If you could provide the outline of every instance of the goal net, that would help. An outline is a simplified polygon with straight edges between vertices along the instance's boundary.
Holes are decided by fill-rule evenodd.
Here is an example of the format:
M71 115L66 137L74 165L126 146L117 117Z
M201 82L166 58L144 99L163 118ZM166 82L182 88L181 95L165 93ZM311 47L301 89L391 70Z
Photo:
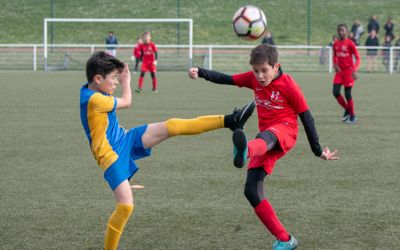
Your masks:
M74 69L78 67L82 68L89 56L94 52L100 50L106 50L105 40L109 31L113 31L118 39L118 45L116 46L117 57L126 62L132 61L132 51L136 44L137 38L142 35L144 31L150 31L152 34L152 41L157 45L161 44L166 45L160 47L158 54L161 69L172 62L175 64L172 68L186 69L193 64L193 20L184 18L159 19L123 18L44 18L43 46L43 56L44 70ZM168 47L168 44L175 45L175 48ZM80 46L83 44L92 44L85 46ZM183 45L182 49L176 45Z

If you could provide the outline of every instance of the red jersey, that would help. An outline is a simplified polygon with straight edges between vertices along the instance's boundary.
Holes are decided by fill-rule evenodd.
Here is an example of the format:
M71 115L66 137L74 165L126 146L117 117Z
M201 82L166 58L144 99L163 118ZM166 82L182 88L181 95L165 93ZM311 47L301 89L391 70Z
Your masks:
M335 65L338 65L341 70L351 69L353 71L358 71L360 63L360 57L357 49L353 41L348 38L343 39L345 40L337 40L333 45L333 61ZM356 61L354 64L353 58L353 54L356 59Z
M263 131L275 124L281 124L281 123L290 125L296 128L298 127L297 118L298 113L302 113L309 109L301 89L291 76L283 73L276 79L271 82L268 86L261 86L254 75L253 71L234 75L232 77L235 84L240 87L245 87L253 89L257 106L259 131Z
M150 63L150 64L154 62L155 60L155 52L157 52L157 50L156 45L152 42L150 42L147 44L144 43L140 45L140 50L142 54L143 63Z
M135 58L139 58L141 57L141 53L140 44L136 44L136 46L134 48L133 52L132 52Z

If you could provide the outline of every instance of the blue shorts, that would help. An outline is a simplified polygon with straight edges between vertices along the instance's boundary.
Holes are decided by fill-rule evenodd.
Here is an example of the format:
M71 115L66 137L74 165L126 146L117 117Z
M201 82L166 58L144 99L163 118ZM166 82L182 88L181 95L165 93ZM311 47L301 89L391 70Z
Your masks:
M108 183L111 189L113 190L126 179L130 180L131 178L136 172L138 168L134 161L151 155L151 148L144 148L142 141L142 137L145 132L147 128L147 125L143 125L138 127L132 128L127 132L125 136L122 140L120 144L121 146L116 151L118 155L118 159L104 172L104 177Z

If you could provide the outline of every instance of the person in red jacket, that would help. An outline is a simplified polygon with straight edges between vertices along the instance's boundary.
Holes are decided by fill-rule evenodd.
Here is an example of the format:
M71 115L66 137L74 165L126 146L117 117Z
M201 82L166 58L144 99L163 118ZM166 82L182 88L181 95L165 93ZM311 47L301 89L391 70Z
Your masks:
M138 82L138 87L135 91L139 93L142 91L145 72L150 72L152 80L153 87L152 88L153 93L157 93L157 87L156 68L158 55L157 53L157 49L156 45L152 42L151 41L151 33L149 32L145 32L143 36L143 44L140 45L141 59L142 60L141 73Z
M359 68L360 64L360 57L357 49L353 41L349 39L346 35L348 30L346 24L339 24L337 27L337 31L339 39L334 42L333 47L333 60L334 68L336 73L333 80L333 94L337 101L345 110L343 116L342 121L350 124L354 124L356 122L357 118L354 111L354 105L352 96L351 91L355 81L357 78L357 72ZM342 84L344 87L345 99L340 93ZM353 58L355 58L355 63L353 59Z
M137 42L132 52L133 56L135 60L134 72L137 72L138 70L138 66L141 60L141 55L140 46L143 42L142 38L140 37L138 37L137 40Z

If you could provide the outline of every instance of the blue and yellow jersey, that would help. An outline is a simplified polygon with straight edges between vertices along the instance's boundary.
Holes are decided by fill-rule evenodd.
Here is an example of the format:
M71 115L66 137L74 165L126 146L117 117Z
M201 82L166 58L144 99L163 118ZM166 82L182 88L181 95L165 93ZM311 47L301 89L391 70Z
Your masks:
M117 99L111 95L90 90L87 83L80 89L80 109L81 121L87 136L92 152L100 167L105 171L119 158L119 154L120 145L124 138L126 133L126 130L120 126L116 114Z

